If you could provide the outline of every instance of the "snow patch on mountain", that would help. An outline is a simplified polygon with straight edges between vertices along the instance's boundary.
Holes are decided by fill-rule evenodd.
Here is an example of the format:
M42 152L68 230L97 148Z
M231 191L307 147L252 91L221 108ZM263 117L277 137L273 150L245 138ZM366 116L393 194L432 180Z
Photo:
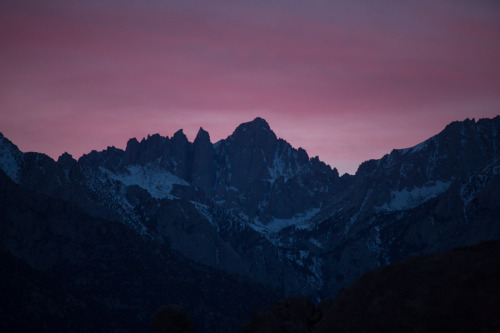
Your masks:
M323 248L323 244L316 239L312 238L308 240L317 247L319 248Z
M281 219L273 218L270 222L266 223L262 223L259 219L254 220L253 222L249 222L249 226L255 230L265 235L277 234L281 230L290 226L294 226L299 229L306 229L311 226L309 220L319 213L320 208L315 208L300 214L298 214L292 218L288 219Z
M101 170L112 179L117 180L128 186L136 185L148 191L153 198L173 198L171 192L175 184L184 185L188 185L188 183L180 178L165 170L163 170L158 167L148 164L144 166L138 165L129 165L126 172L119 173L115 173L107 169L100 167Z
M416 207L446 191L452 182L436 181L434 182L430 182L422 187L409 189L407 188L400 191L391 191L391 201L376 209L379 211L394 211L410 209Z
M282 156L278 156L278 150L276 150L274 158L272 164L272 166L268 167L268 171L269 175L268 181L272 184L274 184L275 180L282 176L284 177L284 181L285 183L296 174L290 168L287 164ZM290 150L286 150L289 157L290 155Z
M311 254L311 252L306 250L301 250L297 251L290 251L286 252L285 257L288 261L294 262L297 265L302 267L308 270L310 272L306 276L308 285L313 286L317 289L321 288L324 284L322 269L324 264L321 259Z
M469 175L466 181L462 186L460 190L460 197L464 203L464 207L469 204L486 185L490 178L486 175L479 174L477 175Z
M347 234L351 227L357 220L360 214L365 208L366 204L371 196L373 191L373 188L370 188L364 198L359 210L351 216L351 217L349 221L346 225L345 228L344 233Z
M126 185L123 183L109 176L110 171L101 167L99 169L85 168L82 171L85 179L82 184L89 196L98 200L101 206L106 209L117 214L122 222L138 232L140 235L152 238L152 237L147 228L142 224L141 219L135 212L135 207L126 199Z
M210 210L209 206L205 205L195 201L190 201L199 213L205 218L209 221L209 223L213 225L217 230L219 233L219 227L215 220L210 212Z
M321 288L324 284L322 268L324 264L322 259L316 257L312 257L312 265L307 266L312 274L312 276L308 275L307 278L308 284L311 285L316 286L314 287L318 289Z
M373 228L374 232L373 238L367 241L367 246L377 257L381 261L377 264L380 265L386 265L390 263L390 261L385 249L385 243L384 245L381 239L381 231L379 226L376 226Z

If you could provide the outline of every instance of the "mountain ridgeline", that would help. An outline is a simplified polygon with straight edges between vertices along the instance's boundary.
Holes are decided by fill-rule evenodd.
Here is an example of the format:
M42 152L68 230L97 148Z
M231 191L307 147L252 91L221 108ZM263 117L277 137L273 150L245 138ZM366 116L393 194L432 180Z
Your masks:
M210 142L209 134L201 128L192 144L180 129L171 138L165 137L155 134L140 142L135 138L128 141L125 151L111 147L101 152L94 151L80 159L79 163L88 168L104 168L118 177L134 176L130 168L139 168L145 172L145 176L150 184L159 185L155 172L166 172L174 176L171 180L174 184L192 188L184 190L207 200L219 203L224 202L224 207L237 209L252 219L257 218L266 222L273 218L291 218L297 214L318 207L327 189L339 179L338 172L316 158L310 159L305 150L292 148L286 141L277 138L264 119L256 118L254 121L240 125L231 136L214 144ZM170 194L168 190L156 195L166 198Z
M10 284L25 271L34 277L21 288L31 307L37 307L27 290L35 290L53 300L53 312L47 314L57 328L84 330L107 314L107 324L101 330L148 327L149 315L162 304L176 303L185 306L199 331L235 331L242 323L250 321L253 309L291 295L305 295L316 301L335 295L368 270L405 259L409 256L439 252L500 237L500 115L492 119L470 120L450 123L442 132L411 148L394 150L380 159L363 162L355 175L340 176L336 170L276 137L267 122L261 118L242 124L226 139L212 144L208 133L201 128L193 143L180 130L170 138L155 134L141 140L129 139L125 150L109 147L103 151L94 151L76 160L66 153L56 161L41 153L24 153L0 133L0 184L2 188L0 203L0 230L2 258L13 268L11 275L2 276ZM65 322L55 315L65 296L76 306L64 308L75 321ZM87 321L78 320L77 312L84 314Z

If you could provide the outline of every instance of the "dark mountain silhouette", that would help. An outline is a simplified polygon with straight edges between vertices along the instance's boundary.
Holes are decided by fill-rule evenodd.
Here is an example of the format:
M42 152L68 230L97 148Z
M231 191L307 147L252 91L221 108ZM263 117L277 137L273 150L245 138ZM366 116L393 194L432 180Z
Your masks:
M314 302L336 294L370 269L400 261L412 255L427 254L500 238L500 136L500 117L451 123L440 133L414 147L392 151L380 159L364 162L355 174L339 176L337 170L276 137L267 122L261 118L242 124L226 139L212 144L209 134L201 128L194 142L189 142L181 129L171 138L155 134L141 140L129 139L125 151L111 146L102 152L93 151L77 160L65 153L56 161L41 153L24 153L0 133L0 175L2 187L0 202L0 247L6 260L14 260L33 272L33 281L44 281L41 276L63 283L33 285L48 294L64 294L86 304L92 303L115 324L117 316L127 315L118 327L143 327L149 323L149 315L163 304L178 304L186 308L196 327L204 327L205 331L234 331L258 304L269 304L274 300L300 294L309 297Z
M269 307L256 310L252 322L243 326L240 332L397 332L497 332L500 328L500 261L500 241L496 240L469 247L458 248L448 252L424 256L412 257L399 263L381 267L366 273L336 297L325 300L316 307L306 297L292 297L275 303Z
M16 184L0 170L0 187L2 195L0 199L0 236L2 240L2 271L0 284L2 289L2 328L4 332L33 331L51 332L56 331L144 331L149 327L151 315L164 303L171 302L185 305L198 330L234 331L245 318L249 318L252 309L266 300L271 301L276 297L270 290L241 276L233 275L190 261L182 255L139 235L121 222L92 217L88 213L72 204L31 191Z

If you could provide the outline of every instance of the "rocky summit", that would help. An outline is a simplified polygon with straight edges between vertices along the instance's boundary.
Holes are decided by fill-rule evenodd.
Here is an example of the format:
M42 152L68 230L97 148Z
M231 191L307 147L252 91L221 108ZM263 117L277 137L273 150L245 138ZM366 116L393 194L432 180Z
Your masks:
M119 330L142 331L149 329L151 316L164 304L176 304L185 308L196 332L232 332L250 320L254 309L294 295L308 296L314 303L335 295L369 270L403 260L409 256L435 253L500 237L500 115L492 119L468 120L452 123L435 136L411 148L394 150L380 159L363 162L355 175L341 175L319 159L277 137L267 122L261 118L239 125L227 139L212 143L208 132L201 127L193 143L179 130L170 138L155 134L141 140L129 139L124 150L112 147L102 151L93 151L76 160L66 152L56 161L41 153L23 152L0 133L0 244L2 263L10 268L1 274L11 300L2 317L6 331L15 330L17 324L44 330L99 331ZM300 303L306 312L310 305Z

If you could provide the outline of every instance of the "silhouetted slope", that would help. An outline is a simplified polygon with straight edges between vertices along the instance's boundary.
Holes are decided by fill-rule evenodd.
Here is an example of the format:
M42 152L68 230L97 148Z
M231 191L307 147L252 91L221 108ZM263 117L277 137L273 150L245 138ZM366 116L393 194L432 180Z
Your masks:
M142 236L121 222L95 218L72 204L31 191L15 183L0 170L0 192L8 195L0 195L0 246L5 253L0 256L2 269L2 287L9 289L1 295L9 299L2 306L1 321L4 328L26 328L37 327L36 331L107 331L114 330L137 331L149 331L151 315L163 304L175 303L185 306L199 331L210 332L233 331L245 320L254 307L277 298L272 292L244 277L233 275L192 262L181 255Z
M500 241L491 241L469 247L456 249L448 252L420 257L413 257L396 264L378 268L365 274L351 286L340 293L333 305L316 327L316 332L358 332L362 331L421 332L451 331L458 332L500 332Z
M104 316L96 304L91 307L82 300L66 290L57 280L29 266L25 262L1 251L0 256L0 263L2 267L0 271L0 294L2 298L0 304L0 332L40 332L46 331L63 332L90 331L97 328L95 324L100 322L98 330L114 330L113 322Z
M146 323L146 307L140 302L159 303L151 299L162 289L169 296L160 303L178 303L188 309L196 324L219 330L230 330L256 302L302 294L316 300L336 294L370 269L403 260L409 256L427 254L500 238L500 116L492 119L470 120L451 123L440 133L411 148L394 150L380 159L364 162L356 174L339 177L336 170L276 136L267 122L260 118L241 124L228 138L212 144L208 133L201 129L192 144L180 129L170 138L155 134L141 140L130 139L125 150L109 147L102 152L93 151L77 160L65 153L56 161L41 153L24 153L0 133L0 246L2 250L52 278L58 277L68 292L87 302L85 294L92 295L93 302L126 317L123 321ZM231 298L236 305L223 308ZM268 290L273 290L262 298L257 297Z
M278 302L267 308L255 310L253 322L243 326L240 332L250 333L265 332L312 332L316 333L345 332L500 332L500 239L438 254L410 258L399 263L377 268L365 274L346 289L341 291L336 299L325 300L315 309L310 301L302 297L294 297Z

